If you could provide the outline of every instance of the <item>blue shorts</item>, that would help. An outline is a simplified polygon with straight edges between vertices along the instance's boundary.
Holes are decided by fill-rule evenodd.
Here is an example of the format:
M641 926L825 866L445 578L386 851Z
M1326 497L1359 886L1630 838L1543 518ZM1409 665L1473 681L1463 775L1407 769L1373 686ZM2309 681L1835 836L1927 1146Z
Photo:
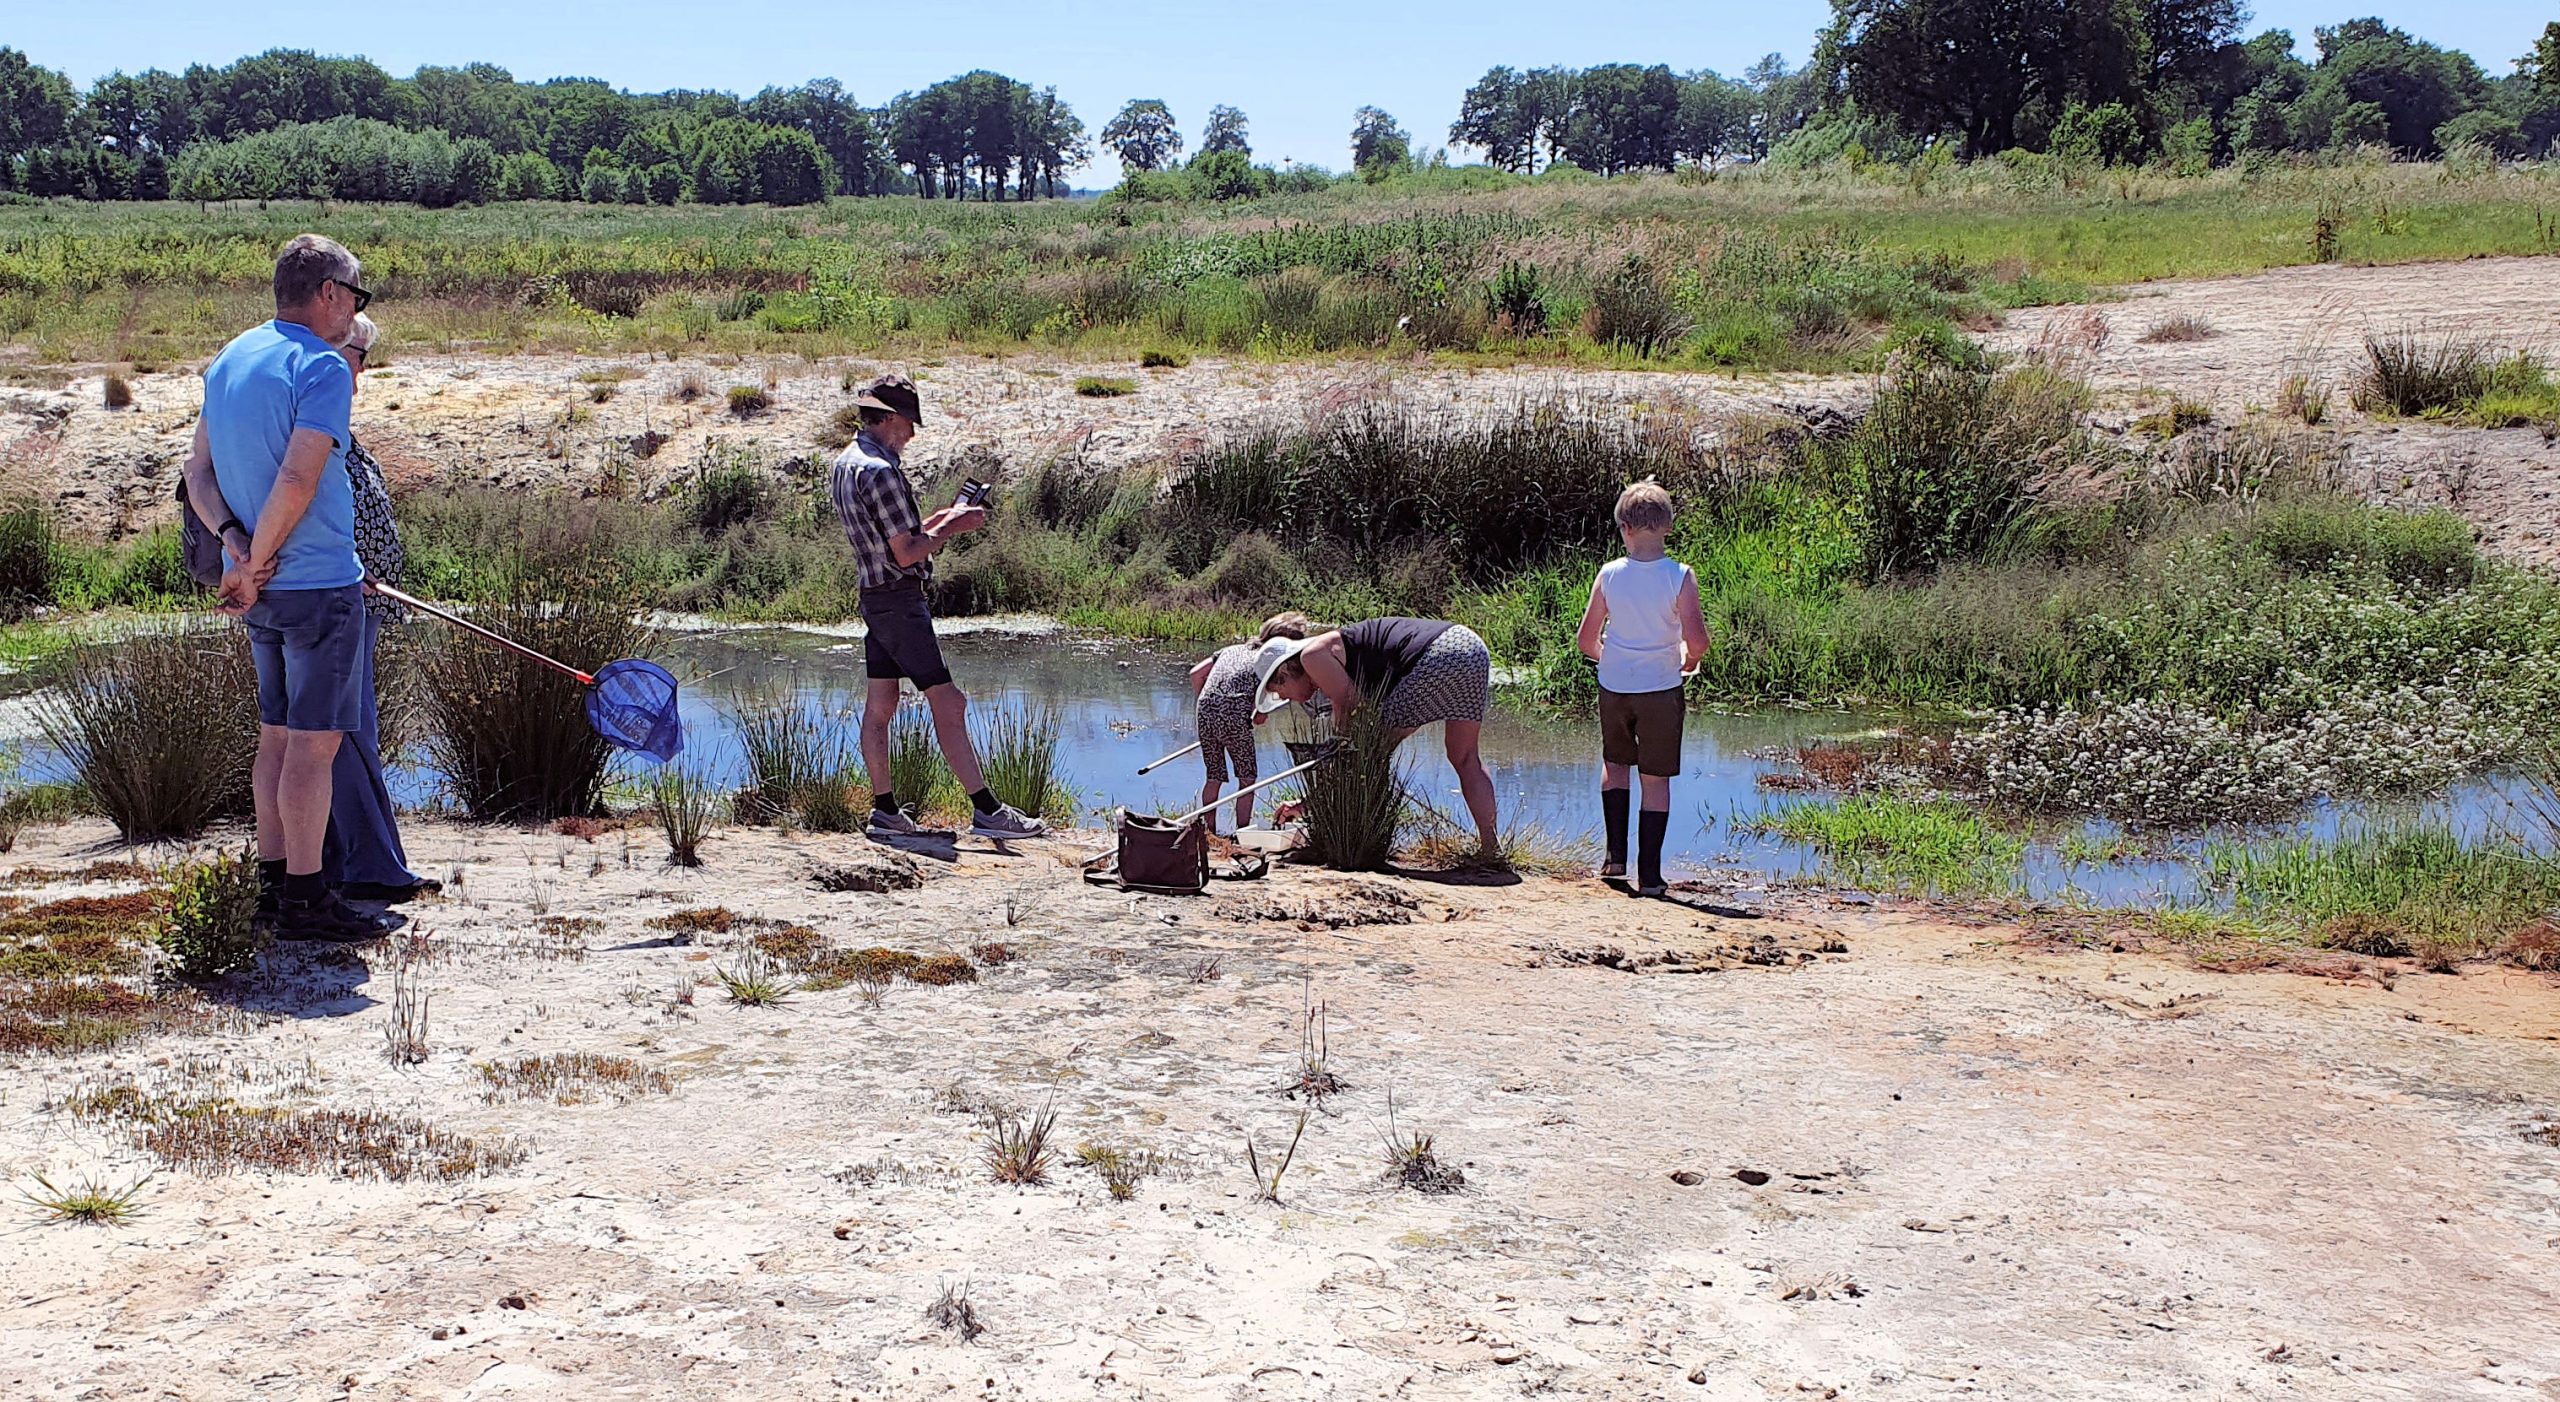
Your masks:
M337 588L265 591L244 616L256 664L260 723L302 732L355 731L362 728L365 685L369 676L369 630L364 627L364 586L357 584Z

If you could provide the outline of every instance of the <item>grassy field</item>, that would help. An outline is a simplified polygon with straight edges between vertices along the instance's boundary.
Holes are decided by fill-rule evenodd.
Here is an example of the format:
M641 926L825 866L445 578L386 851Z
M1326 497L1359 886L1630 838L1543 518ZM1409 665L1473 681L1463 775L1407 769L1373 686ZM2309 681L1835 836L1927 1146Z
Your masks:
M474 347L829 355L903 348L1074 348L1104 354L1203 351L1282 357L1383 351L1684 366L1825 369L1866 362L1883 335L2147 279L2240 273L2322 257L2358 262L2444 259L2560 248L2559 179L2543 170L2350 163L2192 177L2118 171L2067 183L1990 164L1955 171L1739 170L1718 176L1522 179L1469 170L1219 207L1070 202L1011 206L882 199L794 210L521 205L442 211L390 206L0 203L0 339L50 363L168 363L203 355L263 311L271 250L292 233L319 228L359 251L397 349Z

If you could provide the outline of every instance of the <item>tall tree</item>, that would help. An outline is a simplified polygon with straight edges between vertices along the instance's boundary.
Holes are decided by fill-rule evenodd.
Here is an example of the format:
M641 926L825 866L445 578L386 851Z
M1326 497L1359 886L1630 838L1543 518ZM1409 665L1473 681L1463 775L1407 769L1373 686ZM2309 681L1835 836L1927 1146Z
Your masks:
M1234 106L1217 105L1212 107L1202 133L1198 152L1206 154L1230 151L1250 157L1247 116Z
M60 73L34 65L25 53L14 48L0 47L0 160L59 145L69 136L78 107L70 81Z
M1449 129L1450 143L1482 149L1489 163L1502 170L1529 173L1535 166L1537 127L1524 102L1525 83L1521 74L1508 66L1498 66L1487 71L1463 96L1459 116Z
M1750 88L1706 70L1683 79L1680 84L1674 147L1677 156L1710 167L1749 147L1755 96Z
M1159 99L1133 99L1102 129L1101 140L1114 151L1125 170L1152 171L1168 168L1180 155L1184 144L1167 105Z
M1409 134L1399 127L1392 115L1375 106L1362 106L1355 114L1351 135L1353 166L1375 179L1380 174L1407 164L1411 160Z
M2142 0L1834 0L1834 21L1821 43L1838 65L1841 90L1864 111L1891 119L1917 134L1959 132L1968 156L1985 156L2018 144L2020 118L2032 109L2058 114L2067 104L2138 100L2149 56Z
M2436 154L2435 132L2454 117L2483 103L2488 93L2485 76L2469 56L2420 41L2378 19L2366 18L2314 31L2321 57L2314 73L2314 94L2333 83L2345 106L2369 103L2380 109L2385 124L2382 138L2396 149L2422 155Z

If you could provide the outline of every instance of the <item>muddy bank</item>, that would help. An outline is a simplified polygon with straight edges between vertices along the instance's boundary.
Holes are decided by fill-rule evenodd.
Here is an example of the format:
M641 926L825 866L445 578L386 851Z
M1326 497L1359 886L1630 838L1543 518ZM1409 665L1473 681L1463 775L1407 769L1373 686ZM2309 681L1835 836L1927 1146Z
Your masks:
M1050 847L1007 857L974 842L900 862L859 839L723 832L698 871L665 870L654 833L559 834L418 823L411 847L449 897L414 911L420 985L432 994L425 1061L396 1069L384 1054L394 956L286 959L221 999L247 1014L229 1025L100 1054L0 1061L0 1173L132 1177L153 1162L122 1128L44 1108L102 1086L205 1079L248 1104L393 1112L522 1156L487 1176L411 1182L163 1170L126 1229L21 1226L0 1234L0 1390L12 1395L727 1396L1476 1397L1527 1389L1573 1396L2148 1397L2284 1390L2313 1397L2560 1395L2560 1149L2526 1133L2560 1112L2560 987L2518 972L2399 976L2390 988L2281 975L2209 976L2151 956L2027 947L2004 930L1799 897L1759 921L1626 899L1584 880L1493 886L1292 871L1205 899L1135 897L1083 885ZM777 1007L733 1006L711 978L784 924L843 950L876 944L970 959L973 982L798 993ZM552 1053L622 1056L670 1084L565 1103L494 1095L478 1065ZM986 1157L1000 1113L1054 1105L1061 1150L1042 1187L996 1187ZM1384 1177L1390 1091L1397 1129L1427 1134L1460 1190L1426 1195ZM75 867L100 850L98 826L31 830L5 866ZM1156 1157L1127 1202L1069 1159L1080 1142ZM964 1285L984 1334L967 1344L926 1317L945 1288ZM1268 1167L1306 1120L1276 1205L1254 1201L1244 1145ZM1301 1100L1311 1004L1335 1095Z

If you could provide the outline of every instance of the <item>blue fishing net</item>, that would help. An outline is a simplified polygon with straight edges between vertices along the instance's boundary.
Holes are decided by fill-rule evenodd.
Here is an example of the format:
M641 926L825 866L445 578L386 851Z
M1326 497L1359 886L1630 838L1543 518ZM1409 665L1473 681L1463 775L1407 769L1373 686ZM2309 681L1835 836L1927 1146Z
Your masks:
M595 731L612 745L665 763L683 750L683 730L678 708L678 689L674 677L656 664L640 660L619 660L598 669L586 699L586 713Z

